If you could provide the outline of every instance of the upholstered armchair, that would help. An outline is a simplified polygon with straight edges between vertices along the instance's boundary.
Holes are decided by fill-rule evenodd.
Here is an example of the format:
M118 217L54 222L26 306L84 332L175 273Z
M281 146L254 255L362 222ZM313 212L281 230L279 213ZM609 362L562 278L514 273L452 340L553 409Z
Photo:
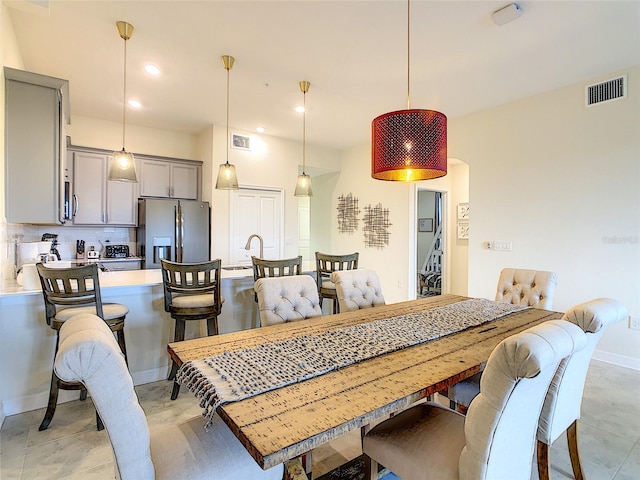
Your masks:
M217 415L208 431L204 427L205 420L200 416L184 422L155 430L150 433L143 410L140 406L122 354L108 326L97 316L90 314L80 314L66 321L60 330L60 343L54 366L57 375L63 380L83 382L89 392L108 433L115 459L116 478L124 480L181 479L238 479L281 480L283 475L282 464L265 471L261 469L221 419Z
M281 277L267 277L259 279L255 282L254 287L258 300L258 305L260 313L261 325L265 326L321 316L322 314L316 283L310 275L294 275Z
M335 284L336 292L341 312L344 312L366 308L369 308L386 304L382 293L379 279L375 271L368 269L356 269L358 270L336 271L330 274L330 281Z

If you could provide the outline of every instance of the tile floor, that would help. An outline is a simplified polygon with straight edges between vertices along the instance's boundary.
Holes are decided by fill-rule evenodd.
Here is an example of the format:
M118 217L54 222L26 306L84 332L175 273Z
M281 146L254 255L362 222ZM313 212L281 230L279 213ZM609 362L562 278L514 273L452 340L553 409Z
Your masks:
M95 413L90 401L82 402L78 400L59 405L54 418L48 430L39 433L38 427L44 413L44 409L24 413L7 417L0 431L0 476L1 480L36 479L102 480L114 478L112 456L106 431L98 432L95 428ZM586 476L589 480L640 480L640 372L593 361L587 378L580 425L580 444ZM191 394L183 390L176 401L169 400L172 382L161 381L135 387L151 429L170 423L182 421L200 414L200 409ZM314 478L359 455L359 432L355 431L314 452L313 459ZM573 479L565 440L562 436L552 447L552 480ZM537 472L534 467L531 479L538 480Z

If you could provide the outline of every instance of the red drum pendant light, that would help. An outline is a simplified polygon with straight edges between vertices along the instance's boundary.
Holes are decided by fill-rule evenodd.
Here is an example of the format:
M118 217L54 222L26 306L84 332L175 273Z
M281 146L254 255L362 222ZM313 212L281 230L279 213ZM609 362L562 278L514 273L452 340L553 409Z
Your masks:
M410 5L408 0L407 5L407 109L386 113L375 118L372 123L372 177L379 180L398 181L418 181L441 177L447 174L447 119L444 114L432 110L410 109L410 40Z

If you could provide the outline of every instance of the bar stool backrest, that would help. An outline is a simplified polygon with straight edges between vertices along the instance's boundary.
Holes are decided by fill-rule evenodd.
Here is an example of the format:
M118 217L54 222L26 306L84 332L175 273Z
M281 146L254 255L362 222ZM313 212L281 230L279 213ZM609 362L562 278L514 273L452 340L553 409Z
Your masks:
M261 278L270 277L276 277L296 275L300 275L302 272L302 256L286 259L281 259L269 260L251 256L254 276L254 282Z
M162 259L161 264L163 282L165 306L165 311L169 312L173 297L177 295L199 295L212 293L218 310L221 309L220 277L221 273L221 259L217 259L209 261L196 263L179 263Z
M346 270L353 270L358 268L359 252L356 252L351 254L339 255L325 254L320 252L316 252L316 281L318 288L318 292L320 292L324 282L330 282L330 274L335 271Z
M74 307L87 305L95 305L97 315L104 319L97 264L65 268L52 268L46 267L41 263L37 263L36 267L39 275L44 299L47 324L51 326L58 307Z

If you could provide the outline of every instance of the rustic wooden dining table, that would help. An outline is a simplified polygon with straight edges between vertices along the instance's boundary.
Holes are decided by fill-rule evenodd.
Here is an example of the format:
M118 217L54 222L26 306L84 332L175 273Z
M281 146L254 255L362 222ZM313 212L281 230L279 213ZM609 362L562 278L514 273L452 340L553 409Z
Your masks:
M531 308L513 313L493 321L414 346L379 356L312 378L238 401L222 404L216 411L260 466L265 469L307 455L315 448L358 428L379 420L482 370L491 352L500 341L507 337L544 321L561 318L561 313ZM167 346L170 357L180 365L189 361L305 335L312 335L373 321L423 311L469 299L454 295L441 295L323 317L172 343ZM310 461L305 469L310 470Z

